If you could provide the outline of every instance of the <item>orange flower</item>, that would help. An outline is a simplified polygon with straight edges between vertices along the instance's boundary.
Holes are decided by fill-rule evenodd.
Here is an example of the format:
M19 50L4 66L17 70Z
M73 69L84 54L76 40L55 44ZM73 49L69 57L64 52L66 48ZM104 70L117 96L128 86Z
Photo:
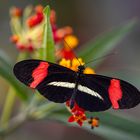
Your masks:
M95 71L89 67L86 67L84 71L84 74L95 74Z
M65 67L72 69L72 70L77 71L78 70L78 66L81 64L82 66L84 63L81 58L78 58L78 60L76 58L73 58L72 60L66 59L64 57L59 63L61 65ZM67 65L68 62L70 65ZM79 62L81 62L79 63ZM78 61L79 60L79 61Z
M99 118L97 117L93 118L92 116L88 122L91 126L91 129L95 128L93 127L98 127L99 125Z
M66 50L70 50L74 48L78 45L79 41L78 41L78 38L75 36L74 35L69 35L64 38L65 42L67 42L67 44L64 43L64 47ZM69 44L67 45L67 44Z
M43 13L43 11L44 7L41 5L37 5L35 8L35 12L38 13Z
M19 39L18 35L13 35L10 37L10 41L13 43L17 43Z
M70 68L71 65L70 62L71 64L70 60L67 60L63 58L59 63L59 65L61 65L65 67Z
M13 7L12 7L10 11L11 16L17 17L21 17L22 15L22 9L21 8Z
M74 112L72 116L69 117L68 122L77 122L81 127L83 123L86 119L87 119L85 115L82 111L78 111Z
M80 58L79 57L77 61L77 58L74 58L71 60L63 58L59 63L59 65L61 65L68 68L72 69L74 71L78 71L78 66L83 65L84 65L84 63L82 59ZM86 69L85 67L84 74L95 74L95 71L89 67L87 67Z
M73 108L71 109L70 110L72 114L73 115L69 117L68 122L77 122L81 127L83 123L83 122L87 120L86 116L84 112L85 112L84 109L81 108L75 103ZM69 102L68 100L66 103L66 106L70 107Z

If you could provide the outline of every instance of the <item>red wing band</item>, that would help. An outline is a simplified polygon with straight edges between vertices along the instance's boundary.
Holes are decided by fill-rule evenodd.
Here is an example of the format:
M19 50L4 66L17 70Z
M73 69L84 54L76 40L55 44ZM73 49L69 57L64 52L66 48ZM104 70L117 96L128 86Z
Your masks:
M120 80L114 79L112 79L108 90L109 94L109 98L110 98L112 105L114 109L119 109L118 99L119 101L122 97L122 92L120 84Z
M48 69L49 65L47 62L40 62L40 63L36 69L34 69L34 72L33 70L32 76L34 80L30 85L31 88L36 88L38 84L39 84L43 81L46 76L47 78L48 73Z

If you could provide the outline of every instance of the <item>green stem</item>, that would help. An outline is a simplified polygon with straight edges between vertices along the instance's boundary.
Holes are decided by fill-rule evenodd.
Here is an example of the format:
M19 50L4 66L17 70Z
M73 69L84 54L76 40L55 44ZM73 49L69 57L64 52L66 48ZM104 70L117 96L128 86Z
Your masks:
M12 111L13 106L15 101L16 95L14 88L11 86L10 86L6 99L4 106L4 107L1 118L1 123L0 121L1 125L1 129L3 127L8 127L8 122L10 118ZM17 59L17 61L19 61L27 57L27 53L20 53L20 54Z
M4 127L0 129L0 137L3 137L8 135L18 128L25 122L30 119L34 120L38 120L42 115L42 117L45 116L49 115L50 112L47 111L54 109L52 108L56 108L57 104L52 103L46 104L48 105L43 105L39 107L31 106L36 102L33 102L37 99L36 96L35 96L32 103L23 111L18 114L17 116L10 120L10 122L6 122L9 124L8 127ZM38 113L40 112L36 112L38 111L39 108L42 112ZM48 112L47 114L44 112ZM44 115L42 114L45 113Z
M24 111L18 114L17 116L10 120L9 125L8 127L4 127L0 129L0 135L1 137L5 137L11 133L19 127L26 121L28 120L28 111L26 111L28 110Z
M14 87L10 87L10 88L7 95L6 100L2 114L1 121L1 127L8 127L8 123L7 123L11 115L13 105L14 105L15 98L16 94L14 89L12 88Z

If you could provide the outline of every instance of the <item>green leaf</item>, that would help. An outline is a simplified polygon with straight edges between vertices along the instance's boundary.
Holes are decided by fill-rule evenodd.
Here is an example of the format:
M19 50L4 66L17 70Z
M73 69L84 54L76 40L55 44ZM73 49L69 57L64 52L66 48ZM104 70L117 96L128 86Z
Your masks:
M123 69L119 70L120 71L116 70L115 72L115 74L113 70L103 71L102 72L104 75L113 76L121 79L131 83L132 84L137 87L139 87L140 85L139 86L140 80L140 79L138 75L139 75L139 71L137 71L131 70L133 71L125 70L121 70Z
M128 117L124 117L118 116L114 114L107 112L102 112L96 113L94 112L92 116L92 113L86 113L87 117L93 116L94 118L95 116L100 118L100 126L91 131L90 126L87 124L84 125L83 128L95 134L99 134L99 135L104 137L110 140L115 139L113 140L123 139L127 139L132 140L130 139L137 140L140 138L139 130L140 124L140 122L135 121L135 119L128 119ZM67 121L68 117L72 115L66 110L68 109L64 108L58 111L53 112L47 116L51 118L49 119L55 119L63 122L70 125L73 125L75 126L75 123L71 123L69 124Z
M44 14L45 18L44 29L43 40L42 49L41 47L39 52L40 54L40 59L45 60L52 62L56 61L55 60L55 54L54 56L55 52L55 49L53 37L51 24L50 23L50 7L48 6L47 5L44 9Z
M135 19L134 19L130 21L126 24L124 24L118 27L113 29L110 31L105 33L100 36L99 36L94 40L91 41L82 47L82 49L78 52L78 56L79 56L84 59L85 62L87 62L103 56L109 53L123 38L131 31L132 31L136 24L137 23ZM99 65L99 63L102 61L96 61L95 63L94 61L94 66Z
M7 83L8 81L14 88L17 94L22 100L26 101L28 98L27 93L27 89L22 85L20 85L22 84L18 82L12 74L12 73L8 71L8 69L3 66L0 66L0 76L2 76L6 81L7 79Z
M10 68L10 64L12 63L10 59L7 55L8 54L4 54L6 53L0 49L0 64L4 64L5 65L9 68Z
M27 91L28 92L27 88L20 83L19 83L15 77L12 72L12 70L13 72L12 67L9 62L10 62L8 57L6 57L6 54L3 58L3 54L2 56L0 52L0 76L1 76L11 84L14 88L17 94L22 100L26 101L28 98L27 93L28 95Z

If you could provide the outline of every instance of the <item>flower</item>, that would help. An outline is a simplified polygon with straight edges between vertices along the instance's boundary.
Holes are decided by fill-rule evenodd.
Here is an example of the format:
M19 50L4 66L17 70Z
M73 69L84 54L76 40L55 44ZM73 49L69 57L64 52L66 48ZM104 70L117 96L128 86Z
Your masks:
M59 63L59 65L61 65L65 67L70 68L71 66L71 61L70 60L66 60L64 57Z
M13 35L10 37L10 41L13 43L17 43L19 39L19 36L17 35Z
M10 15L16 17L21 17L22 16L22 12L23 12L21 8L16 7L12 7L10 11Z
M17 46L16 47L19 51L23 51L32 52L39 49L41 47L43 38L43 33L44 19L43 8L45 8L41 5L38 5L34 7L30 6L25 7L25 9L23 10L17 7L12 7L10 11L11 21L10 20L11 25L11 29L13 33L14 34L10 37L10 41L14 44ZM52 31L54 39L55 44L59 44L60 45L56 45L56 49L56 54L60 54L55 56L57 57L57 59L65 58L67 59L71 59L75 58L75 54L74 54L73 50L78 44L78 40L74 34L73 36L73 30L70 26L66 26L61 28L58 28L56 22L56 14L55 10L52 9L50 13L50 22L52 27ZM71 47L66 46L66 45L64 42L65 39ZM57 53L57 52L61 52L59 53Z
M74 54L73 50L68 50L64 48L62 48L60 52L62 58L65 58L67 60L71 60L75 58L75 54Z
M55 10L52 9L51 12L50 17L50 21L51 25L55 25L56 23L56 14Z
M84 69L84 74L95 74L95 72L92 68L88 67L86 67L85 71Z
M98 117L92 118L94 117L91 117L88 122L91 126L91 129L95 128L93 127L98 127L99 125L99 118Z
M68 122L77 122L81 127L83 123L86 119L87 119L85 114L83 112L79 111L78 111L74 113L73 114L73 115L69 117Z
M43 18L43 13L36 13L36 14L32 16L28 19L27 20L27 26L31 28L39 24L43 21L44 17Z
M43 13L43 11L44 7L41 5L37 5L35 8L35 12L38 13Z
M44 18L43 11L43 6L41 5L37 5L34 10L35 10L35 14L34 15L29 17L26 22L28 27L32 28L33 27L41 23L41 21L42 23Z
M76 47L78 44L79 41L78 41L78 38L75 36L74 35L69 35L64 38L65 42L67 42L67 44L64 43L64 47L66 50L70 50ZM67 45L67 44L69 44Z
M27 6L22 12L22 14L19 14L21 10L19 9L21 8L11 8L10 12L11 18L10 25L11 23L11 30L13 31L13 35L10 38L11 42L15 44L17 49L21 51L25 51L32 52L37 49L40 48L42 42L43 28L43 7L39 5L34 8L30 6ZM26 16L28 18L25 18L25 14ZM24 18L21 16L24 15ZM20 15L20 18L16 18L19 17Z
M84 109L81 108L75 103L73 108L71 109L70 109L70 105L68 100L66 103L66 106L71 110L70 111L72 114L73 115L68 118L68 122L77 122L81 127L83 123L83 122L87 120L86 116L84 112L85 112Z
M77 122L81 127L85 121L86 122L91 126L91 129L95 128L93 127L98 127L99 125L99 118L98 117L94 117L93 119L93 117L87 118L85 112L85 110L84 109L79 107L75 101L75 103L73 108L71 110L70 107L70 101L68 101L66 102L66 106L67 106L69 111L70 111L72 115L68 118L68 122L72 123L73 122Z
M74 71L78 71L78 66L83 65L84 65L84 63L82 59L80 58L79 57L77 61L77 58L74 58L71 60L63 58L59 63L59 65L61 65L65 67L69 68ZM84 74L95 74L95 71L89 67L86 67L84 71Z

